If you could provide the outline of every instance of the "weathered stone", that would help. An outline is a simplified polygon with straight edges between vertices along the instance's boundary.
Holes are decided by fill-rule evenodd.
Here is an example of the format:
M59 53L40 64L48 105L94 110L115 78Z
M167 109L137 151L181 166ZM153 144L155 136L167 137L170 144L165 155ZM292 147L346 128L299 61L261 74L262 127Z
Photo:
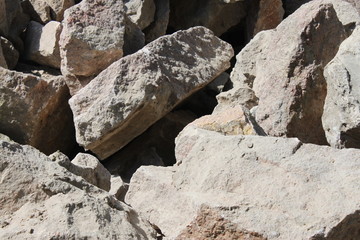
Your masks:
M50 21L44 26L37 22L31 21L28 26L26 34L25 47L25 58L40 64L60 69L60 62L61 62L59 46L60 32L61 34L62 27L60 23L55 21Z
M63 20L64 11L74 5L74 0L29 0L31 3L34 9L39 16L42 22L46 23L52 20L60 22Z
M323 76L323 68L335 55L341 43L350 33L357 19L353 19L352 25L347 17L341 14L347 9L351 12L354 8L348 3L338 0L338 4L331 4L335 1L319 0L304 5L293 14L284 20L276 29L259 33L237 56L237 62L231 76L234 88L227 93L221 94L218 98L222 104L221 100L225 99L232 104L237 101L238 92L243 89L252 89L258 99L258 104L255 115L256 120L266 133L273 136L279 136L298 137L301 141L319 144L327 144L321 120L326 93L326 82ZM252 94L246 98L253 99ZM331 41L324 41L324 39L331 39Z
M169 26L175 30L186 29L195 26L203 26L212 30L216 36L219 36L232 27L240 23L246 15L246 5L245 1L234 1L204 0L174 0L170 2L170 19Z
M345 0L345 1L350 3L356 8L359 13L360 11L360 2L357 0Z
M125 183L120 176L111 176L111 188L109 192L111 194L115 196L118 200L123 201L124 201L126 192L127 192L128 188L128 184Z
M140 27L140 29L143 29L150 25L154 20L155 10L156 9L155 5L154 0L124 0L125 10L126 8L126 13L132 21Z
M168 27L170 11L170 0L155 0L156 11L155 12L154 21L146 28L144 30L146 42L148 43L166 34L167 27Z
M358 27L349 38L342 43L336 56L325 68L324 73L327 84L327 95L325 100L324 111L322 118L323 125L326 135L328 141L331 146L342 148L343 147L351 147L360 148L360 105L359 101L360 97L360 86L358 83L360 80L359 64L360 60L360 28Z
M75 172L74 173L82 177L88 182L98 187L107 191L111 190L110 189L110 181L111 175L107 169L101 164L97 158L89 154L81 153L80 153L76 155L76 157L70 162L77 167Z
M71 110L66 102L70 97L67 87L62 77L41 78L34 75L21 73L0 68L0 132L9 136L13 139L24 144L29 144L37 148L47 154L60 150L68 154L73 148L76 143Z
M95 187L62 167L37 150L27 145L20 145L15 142L0 140L0 172L1 176L0 195L1 210L0 239L121 239L125 240L132 239L155 239L153 230L149 223L141 219L136 212L104 191Z
M2 50L4 57L9 69L13 69L16 67L19 57L19 53L15 48L11 42L5 38L1 37L0 38L0 42Z
M64 15L63 28L60 39L61 69L63 75L71 75L90 76L95 75L123 56L123 50L125 27L124 7L122 1L112 0L83 0L78 4L66 10Z
M76 129L77 142L81 145L95 153L100 159L104 159L120 149L173 109L176 105L196 91L210 82L230 66L230 60L233 55L232 47L214 36L212 32L202 27L196 27L185 31L180 31L171 35L159 38L135 53L119 60L102 72L85 87L72 97L69 102L73 112Z
M310 144L302 144L298 139L254 136L248 135L225 136L215 132L188 126L181 132L176 140L176 152L177 164L172 167L165 167L144 166L138 169L131 180L129 190L126 196L127 202L160 228L169 239L173 238L189 224L203 204L218 210L220 216L243 229L261 234L268 239L306 239L323 234L324 238L338 234L338 239L359 239L359 205L357 200L360 196L358 182L360 171L360 151L356 149L338 149Z

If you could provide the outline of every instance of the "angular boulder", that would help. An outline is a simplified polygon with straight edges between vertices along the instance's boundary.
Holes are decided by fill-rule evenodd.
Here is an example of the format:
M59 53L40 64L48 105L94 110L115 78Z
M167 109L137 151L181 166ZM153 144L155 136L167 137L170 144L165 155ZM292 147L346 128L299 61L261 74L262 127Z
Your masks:
M230 66L230 60L233 55L233 50L231 46L214 36L210 30L202 27L197 27L184 31L180 31L168 36L164 36L152 42L139 51L119 60L102 72L69 100L74 116L77 142L81 145L95 153L101 159L105 159L120 149L173 109L178 104L193 93L213 80Z
M355 10L350 4L340 0L336 1L320 0L322 1L313 1L304 5L293 14L284 20L276 29L259 33L237 56L237 62L231 74L231 79L235 88L218 96L221 105L224 98L224 105L238 101L238 95L242 103L244 98L250 99L254 98L251 94L247 97L238 93L246 89L251 89L258 100L255 116L257 123L262 127L266 134L273 136L279 136L298 137L301 141L319 144L327 144L321 120L326 93L326 82L323 75L323 69L326 65L335 55L342 41L347 38L359 17L349 20L347 14ZM331 41L324 41L324 39L331 39Z
M325 100L324 111L322 118L322 122L326 135L328 141L331 146L341 148L345 147L350 148L360 148L360 84L360 73L359 69L360 63L360 29L358 26L351 36L342 43L338 52L333 60L325 67L324 74L327 85L327 95Z
M359 239L359 204L360 190L358 185L360 170L360 149L338 149L310 144L302 144L297 138L282 138L245 135L225 136L215 132L188 126L179 135L176 140L176 152L177 164L172 167L143 166L133 175L125 201L158 226L169 239L174 238L197 216L197 212L205 205L215 210L225 220L236 224L237 228L260 234L269 239L285 240L290 239Z
M25 47L25 59L33 61L37 63L55 68L60 69L61 58L60 57L59 41L62 28L61 23L54 21L50 21L44 26L37 22L31 21L28 26L26 34Z
M0 69L0 132L23 144L28 144L37 148L46 154L51 154L57 150L61 150L65 153L71 152L76 143L71 110L67 102L70 97L68 89L62 77L41 78L31 74L26 74L1 68Z
M132 239L155 239L154 231L149 223L140 218L136 212L126 205L118 201L106 192L89 184L83 179L71 173L31 146L19 144L2 138L0 142L0 172L1 176L0 195L1 210L0 239L121 239L125 240Z
M35 11L39 16L42 22L46 23L52 20L61 22L63 19L64 11L68 8L69 8L75 4L74 0L30 0L31 4Z
M131 20L136 24L138 25L140 29L143 29L150 25L154 20L155 11L156 7L154 1L155 0L124 0L125 10L126 8L126 13Z
M123 56L123 50L125 27L124 7L122 1L114 0L83 0L78 4L66 10L64 14L63 27L60 38L61 70L63 75L88 76L96 75L115 61Z

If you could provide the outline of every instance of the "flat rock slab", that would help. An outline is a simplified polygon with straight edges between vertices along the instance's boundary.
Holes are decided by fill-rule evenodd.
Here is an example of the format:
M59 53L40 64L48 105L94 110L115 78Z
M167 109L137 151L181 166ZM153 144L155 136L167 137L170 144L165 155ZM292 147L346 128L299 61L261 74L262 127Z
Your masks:
M177 164L172 167L141 166L133 176L125 200L162 230L168 239L173 239L197 216L197 212L205 205L216 210L220 216L234 224L239 228L258 233L270 240L309 239L314 236L329 237L323 239L359 239L359 206L358 201L360 194L359 182L360 166L360 149L338 149L310 144L302 144L298 139L255 136L247 135L225 136L219 133L188 126L179 135L176 140L176 151Z
M81 145L95 153L100 159L105 159L120 149L173 109L176 105L196 91L210 82L230 66L230 60L233 55L233 50L231 46L218 38L209 30L203 27L196 27L185 31L180 31L168 36L161 37L134 54L125 57L119 60L102 72L69 100L70 105L74 115L77 142Z

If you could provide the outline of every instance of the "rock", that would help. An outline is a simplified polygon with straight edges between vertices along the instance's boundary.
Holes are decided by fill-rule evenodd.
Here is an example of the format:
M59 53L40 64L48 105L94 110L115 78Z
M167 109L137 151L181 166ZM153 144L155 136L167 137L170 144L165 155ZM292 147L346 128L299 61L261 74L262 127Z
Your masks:
M39 17L41 21L41 23L46 23L52 20L50 15L51 9L49 5L47 4L46 0L29 0L34 10Z
M196 91L210 82L230 66L229 61L233 55L233 51L230 45L215 37L211 31L202 27L197 27L184 31L180 31L171 35L157 39L139 51L123 58L114 63L101 73L69 100L73 112L76 129L77 142L97 155L99 159L103 160L119 150L172 110L176 105Z
M105 167L101 164L97 158L89 154L81 153L80 153L76 155L76 156L71 162L72 164L76 166L76 167L75 171L71 171L73 172L77 175L82 177L88 182L106 191L110 191L110 181L111 175Z
M302 144L297 138L282 138L245 135L225 136L215 132L188 126L179 135L176 140L176 151L177 165L169 167L144 166L138 169L131 180L128 192L125 199L128 203L160 228L166 237L173 239L195 218L202 204L215 209L224 220L234 223L241 229L258 233L269 239L310 239L321 232L325 239L333 239L325 237L337 235L339 239L358 239L360 234L354 229L359 229L359 203L360 191L358 187L358 177L360 173L360 151L356 149L338 149L310 144Z
M124 52L124 56L134 53L142 48L145 44L145 36L141 29L126 16L125 15L126 21L125 19L126 25L125 29L124 42L123 50Z
M324 73L327 85L327 93L324 106L324 112L322 118L322 122L326 135L328 141L331 146L340 148L345 147L360 148L360 106L359 102L360 96L360 85L356 82L360 81L360 73L358 69L358 63L360 60L360 28L358 27L349 38L344 41L341 45L338 52L333 60L325 68Z
M35 11L39 16L42 22L43 23L47 23L52 20L60 22L63 20L64 11L74 5L74 0L30 0L31 3Z
M98 74L112 63L123 56L123 50L125 27L124 7L122 1L112 0L107 1L103 0L99 1L95 0L83 0L78 4L66 10L64 14L63 27L60 38L61 70L64 75L77 75L86 77Z
M71 110L67 102L70 96L66 85L62 77L45 77L41 78L34 75L21 73L0 68L0 132L23 144L30 144L46 154L50 154L60 149L63 153L70 153L73 149L76 143Z
M124 182L120 176L111 176L111 188L109 192L110 194L115 196L119 201L124 201L126 192L127 192L128 188L128 184L124 183Z
M156 8L154 19L154 21L146 28L144 30L146 41L148 43L166 34L167 27L168 27L170 11L170 0L154 0Z
M243 98L254 99L254 95L244 96L237 93L242 89L252 89L258 99L258 104L255 115L256 120L265 133L272 136L278 136L297 137L303 142L319 144L327 144L321 120L326 93L326 82L323 76L323 69L326 65L335 55L342 41L347 38L355 24L356 18L350 24L346 16L340 15L355 9L350 4L341 1L336 4L332 4L333 1L322 0L308 3L283 21L276 29L259 33L237 56L237 62L231 74L231 78L234 88L228 92L219 95L220 105L223 98L232 105L237 102L237 96L241 96L240 102L244 102ZM332 39L324 43L323 39Z
M172 0L170 3L170 13L169 27L175 30L186 29L195 26L203 26L212 30L216 36L220 36L232 27L236 26L243 20L246 15L246 5L245 1L239 1L199 0Z
M13 69L16 67L19 57L19 52L18 52L10 41L3 37L0 37L0 43L2 48L3 54L9 69Z
M33 61L37 63L55 68L60 69L60 62L61 62L59 46L60 32L61 34L62 27L60 23L55 21L50 21L44 26L37 22L31 21L28 26L27 31L25 43L25 59Z
M175 150L175 138L185 126L196 119L196 116L190 111L179 110L169 113L158 121L143 133L128 144L122 149L107 159L104 163L105 167L113 174L118 174L128 183L133 174L140 166L145 165L166 166L170 166L176 163L174 148Z
M126 8L126 13L133 22L138 25L140 29L143 29L150 25L153 22L156 8L155 5L154 0L124 0L125 10Z
M356 0L345 0L345 1L350 3L356 8L359 13L360 13L360 2Z
M4 68L8 68L7 63L4 56L2 48L2 42L0 42L0 67Z
M153 231L149 223L141 219L136 212L107 193L89 184L81 178L69 172L65 169L31 146L18 144L14 142L0 140L0 171L2 182L0 186L1 224L0 239L125 239L155 239Z

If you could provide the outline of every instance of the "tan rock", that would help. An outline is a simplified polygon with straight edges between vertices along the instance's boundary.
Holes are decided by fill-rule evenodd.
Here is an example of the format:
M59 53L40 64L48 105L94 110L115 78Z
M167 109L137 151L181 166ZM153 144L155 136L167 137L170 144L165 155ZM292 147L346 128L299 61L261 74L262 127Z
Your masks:
M92 151L102 160L114 153L120 149L173 109L176 105L196 91L210 82L230 66L229 62L233 54L232 47L214 36L212 32L202 27L196 27L185 31L181 31L154 41L136 53L123 58L113 64L100 74L69 100L74 116L77 140L79 144Z
M19 57L19 53L15 48L14 46L10 41L3 37L0 37L1 46L5 60L7 64L9 69L14 69L16 66L18 62Z
M35 11L39 16L41 20L43 23L47 23L52 20L60 22L64 19L63 18L64 11L74 5L74 0L29 0L31 3Z
M50 21L44 26L37 22L31 21L28 26L26 34L25 47L25 58L40 64L60 69L60 64L61 60L60 56L59 43L60 36L62 29L61 23L54 21Z
M120 176L116 175L117 176L111 176L111 188L109 191L110 194L115 196L119 201L124 201L125 195L128 189L128 184L125 183Z
M126 8L126 13L133 22L138 25L140 29L143 29L150 25L154 20L155 11L156 7L154 1L155 0L124 0L125 10Z

